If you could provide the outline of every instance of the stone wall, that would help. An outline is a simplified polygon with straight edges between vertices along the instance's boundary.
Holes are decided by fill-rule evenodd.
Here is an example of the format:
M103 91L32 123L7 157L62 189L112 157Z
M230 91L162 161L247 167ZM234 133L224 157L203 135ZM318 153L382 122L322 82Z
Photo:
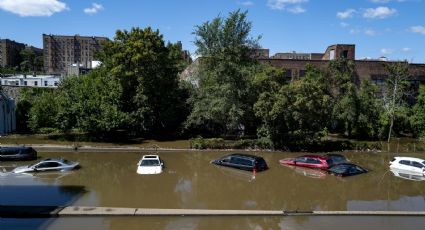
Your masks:
M20 96L20 92L23 87L17 86L10 86L2 85L1 87L3 92L10 98L14 99L16 104L19 100Z

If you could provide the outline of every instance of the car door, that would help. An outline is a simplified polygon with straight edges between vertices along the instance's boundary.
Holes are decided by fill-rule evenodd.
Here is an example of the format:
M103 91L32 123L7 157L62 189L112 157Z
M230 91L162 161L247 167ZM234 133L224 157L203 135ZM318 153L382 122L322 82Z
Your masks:
M308 163L307 165L307 158L305 157L298 157L294 159L294 165L303 167L307 167Z
M43 172L51 171L55 171L60 170L60 168L62 165L57 162L44 162L40 164L35 166L36 171Z
M412 167L415 172L420 173L422 174L424 171L424 166L420 163L415 161L411 161L411 163Z
M317 159L309 157L306 162L307 167L314 168L322 168L321 161Z
M399 163L399 169L407 171L414 171L413 167L411 166L411 162L407 160L400 160Z

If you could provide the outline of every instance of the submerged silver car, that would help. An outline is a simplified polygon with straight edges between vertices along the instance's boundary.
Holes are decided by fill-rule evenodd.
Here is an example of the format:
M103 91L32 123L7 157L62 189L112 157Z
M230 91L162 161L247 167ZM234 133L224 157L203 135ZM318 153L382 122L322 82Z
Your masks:
M16 168L11 172L16 173L20 173L39 172L60 171L66 171L75 169L79 167L79 163L66 160L67 159L46 159L32 165L25 166L21 166Z

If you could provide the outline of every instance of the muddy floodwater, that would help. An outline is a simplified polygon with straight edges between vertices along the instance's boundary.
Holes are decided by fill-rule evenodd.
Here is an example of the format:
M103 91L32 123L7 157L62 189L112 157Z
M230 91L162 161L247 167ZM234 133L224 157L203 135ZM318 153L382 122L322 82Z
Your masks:
M297 156L301 153L257 152L249 152L263 157L271 169L256 174L212 165L210 161L232 152L200 152L158 152L165 163L164 173L157 175L136 175L137 162L141 157L142 153L80 152L39 152L41 158L63 157L69 160L81 162L82 167L78 170L66 173L47 173L14 175L7 172L17 166L24 165L32 162L0 162L0 205L61 205L154 208L228 209L300 210L304 211L319 210L388 210L425 211L425 178L423 177L389 171L388 162L396 155L425 158L425 153L375 153L349 152L343 153L350 161L370 170L369 173L346 178L332 176L323 172L309 169L279 166L278 159ZM347 229L423 229L425 218L418 217L280 217L77 217L69 217L45 219L0 219L0 229L215 229L330 229L342 228Z

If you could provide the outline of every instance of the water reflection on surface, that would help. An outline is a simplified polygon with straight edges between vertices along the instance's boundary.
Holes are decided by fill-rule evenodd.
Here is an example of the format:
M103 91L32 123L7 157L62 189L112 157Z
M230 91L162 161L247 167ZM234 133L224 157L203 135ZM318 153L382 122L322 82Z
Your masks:
M233 209L300 210L406 210L425 211L425 184L419 181L402 179L389 171L388 162L395 155L390 153L369 153L351 152L343 153L350 161L369 169L369 173L346 178L342 178L325 174L321 171L281 166L278 162L279 159L301 155L296 153L256 152L252 154L261 155L267 162L271 169L255 174L211 165L209 161L229 153L219 152L159 152L160 157L164 160L166 167L163 173L158 175L136 175L136 165L142 153L70 153L41 153L41 157L63 157L70 160L80 162L82 168L69 174L49 175L34 174L30 175L0 176L0 204L48 204L52 200L71 203L75 205L88 206L135 207L144 208L186 208ZM83 229L144 229L141 224L147 229L215 229L219 228L230 229L309 229L327 222L343 226L343 222L357 223L358 218L342 217L335 218L327 217L260 217L238 218L234 217L192 218L152 218L137 217L133 218L56 218L49 226L53 229L75 229L79 225ZM362 221L378 220L374 226L385 229L393 229L392 221L401 221L418 226L423 226L425 218L410 218L361 217ZM408 153L404 156L421 157L422 153ZM0 163L6 167L10 164L24 165L28 163ZM1 219L0 227L6 222ZM24 199L16 199L26 195ZM72 228L66 228L71 223ZM70 188L82 188L76 190ZM26 192L20 192L23 188ZM47 189L45 193L41 189Z

